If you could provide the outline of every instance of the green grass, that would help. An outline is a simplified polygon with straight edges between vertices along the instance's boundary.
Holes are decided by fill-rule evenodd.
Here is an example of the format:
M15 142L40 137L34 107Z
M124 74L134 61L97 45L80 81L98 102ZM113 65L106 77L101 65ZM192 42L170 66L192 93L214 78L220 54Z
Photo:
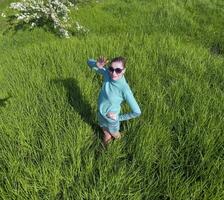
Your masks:
M224 56L224 39L223 35L224 3L220 0L152 1L140 0L110 0L97 3L83 4L77 13L72 12L72 24L76 19L91 30L88 35L76 35L68 39L61 39L39 27L33 31L25 30L13 31L5 18L0 17L0 149L0 199L101 199L192 200L224 200L224 122ZM142 115L138 118L122 123L122 130L124 137L119 141L113 141L105 151L101 142L102 134L97 125L96 115L98 94L102 81L101 77L91 72L86 64L87 58L96 58L101 55L112 57L122 55L128 59L126 77L142 110ZM6 6L11 2L5 0L0 5L1 10L9 12ZM125 105L123 111L130 109Z

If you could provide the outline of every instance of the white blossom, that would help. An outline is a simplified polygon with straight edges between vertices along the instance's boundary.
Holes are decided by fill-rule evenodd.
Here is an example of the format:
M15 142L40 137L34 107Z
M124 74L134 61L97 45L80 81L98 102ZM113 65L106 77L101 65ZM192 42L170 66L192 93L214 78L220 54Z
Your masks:
M6 16L4 13L1 13L2 18L3 17L7 17Z
M75 5L69 1L68 0L68 5L69 7L73 7Z
M31 25L31 27L35 27L36 25L36 23L32 22Z
M86 33L90 31L83 26L79 24L80 23L76 21L76 30L79 32L81 32Z
M62 36L66 38L70 38L70 37L67 30L66 30L62 28L60 29L59 30Z
M45 1L41 0L21 0L21 2L15 2L10 4L10 8L11 8L20 12L19 13L15 15L19 21L29 24L32 28L44 21L47 21L52 24L54 28L58 31L61 36L68 38L70 33L65 29L71 25L67 24L69 18L69 14L70 12L69 7L70 7L75 5L70 2L70 0L49 0ZM77 22L76 25L76 29L79 31L84 31L88 30L86 29ZM77 11L78 7L76 5L74 9L76 9Z

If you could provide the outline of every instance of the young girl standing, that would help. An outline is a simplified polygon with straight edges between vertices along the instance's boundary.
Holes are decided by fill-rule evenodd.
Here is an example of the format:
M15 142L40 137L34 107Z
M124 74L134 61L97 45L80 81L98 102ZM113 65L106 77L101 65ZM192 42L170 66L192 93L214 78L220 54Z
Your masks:
M97 61L93 59L88 59L87 63L89 67L97 72L97 73L102 74L104 79L102 88L101 89L98 100L98 118L99 124L102 129L104 133L104 144L106 144L113 138L117 139L121 136L119 131L120 127L120 122L122 121L131 119L137 117L141 114L141 111L126 80L124 76L126 64L124 57L117 57L111 60L108 67L106 66L107 62L104 57L100 57ZM120 114L121 104L124 101L126 101L130 107L132 111L129 113L124 114Z

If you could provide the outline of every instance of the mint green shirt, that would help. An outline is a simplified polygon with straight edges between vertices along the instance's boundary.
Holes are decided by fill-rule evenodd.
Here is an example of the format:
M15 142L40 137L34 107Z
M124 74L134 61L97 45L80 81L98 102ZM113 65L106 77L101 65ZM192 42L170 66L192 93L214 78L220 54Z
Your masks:
M87 63L90 68L94 70L98 73L103 75L104 81L103 79L103 83L98 99L98 110L101 115L105 118L111 120L106 116L108 112L112 112L116 114L116 118L120 121L128 120L137 117L141 114L141 111L138 104L137 103L129 86L125 79L124 74L120 79L116 80L112 80L110 76L109 71L107 67L101 69L96 66L96 61L93 59L88 59ZM124 114L120 114L121 107L122 101L126 101L130 107L132 112Z

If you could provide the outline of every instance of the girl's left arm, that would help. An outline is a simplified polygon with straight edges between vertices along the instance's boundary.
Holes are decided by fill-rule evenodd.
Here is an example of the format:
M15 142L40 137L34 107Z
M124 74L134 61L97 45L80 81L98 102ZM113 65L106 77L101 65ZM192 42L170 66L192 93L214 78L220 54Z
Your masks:
M130 107L132 111L129 113L120 115L119 117L119 121L123 121L131 119L137 117L141 115L141 111L138 104L135 99L131 90L129 86L127 84L127 87L125 87L124 94L124 98Z

